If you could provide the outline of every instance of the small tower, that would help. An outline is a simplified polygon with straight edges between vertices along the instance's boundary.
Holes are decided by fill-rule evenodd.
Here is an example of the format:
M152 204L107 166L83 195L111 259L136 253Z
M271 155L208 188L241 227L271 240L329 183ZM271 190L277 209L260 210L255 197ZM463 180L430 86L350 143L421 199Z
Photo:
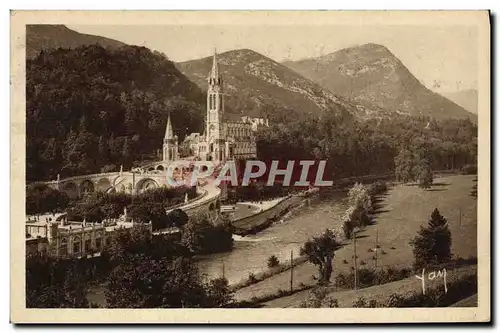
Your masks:
M163 145L163 161L168 162L176 160L178 157L178 138L175 134L174 136L171 121L170 114L169 112L168 119L164 138Z
M217 59L217 54L214 50L212 69L208 78L207 103L206 130L206 138L208 146L208 154L207 159L217 161L225 160L225 139L223 131L222 118L224 111L223 86L223 80L219 73L219 69Z

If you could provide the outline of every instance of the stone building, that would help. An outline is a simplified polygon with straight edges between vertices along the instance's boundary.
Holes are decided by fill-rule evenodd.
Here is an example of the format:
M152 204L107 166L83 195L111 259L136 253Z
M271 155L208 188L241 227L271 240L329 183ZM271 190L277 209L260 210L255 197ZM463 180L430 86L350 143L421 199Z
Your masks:
M57 258L80 258L86 256L100 254L104 247L110 244L112 236L117 229L124 228L128 229L134 227L134 223L125 217L117 221L110 223L101 223L73 222L62 219L56 222L34 222L26 223L26 254L41 252L46 252L51 256ZM151 223L147 225L151 228Z

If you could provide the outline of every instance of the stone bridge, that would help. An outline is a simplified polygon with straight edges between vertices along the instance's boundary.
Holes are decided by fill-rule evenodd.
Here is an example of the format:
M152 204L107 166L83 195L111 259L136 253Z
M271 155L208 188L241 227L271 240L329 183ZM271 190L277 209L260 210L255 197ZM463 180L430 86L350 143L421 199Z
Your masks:
M137 194L149 189L167 185L167 181L166 174L161 172L147 172L143 173L137 172L113 172L109 173L105 173L76 176L48 182L45 183L50 186L66 193L72 199L77 198L86 193L91 193L96 191L107 192L123 192L133 194Z
M54 181L44 182L49 186L57 189L66 193L70 198L74 199L86 194L97 191L106 192L121 192L133 194L137 194L146 190L168 185L166 173L158 170L153 171L142 172L117 172L94 174L70 177ZM217 221L220 213L220 203L221 191L218 187L214 185L212 180L200 180L197 187L198 196L186 202L169 208L167 213L175 209L181 209L190 217L203 215L207 216L213 222Z

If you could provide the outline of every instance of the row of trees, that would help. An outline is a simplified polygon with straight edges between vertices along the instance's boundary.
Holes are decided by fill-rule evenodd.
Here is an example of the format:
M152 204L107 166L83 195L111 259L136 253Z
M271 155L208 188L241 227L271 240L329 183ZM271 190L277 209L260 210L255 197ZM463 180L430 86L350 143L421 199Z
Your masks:
M350 239L353 235L356 228L361 228L372 223L370 215L374 212L376 208L374 202L377 195L387 191L388 188L386 183L382 181L378 181L369 185L357 183L352 186L348 193L347 200L348 207L342 219L342 230L346 239Z
M417 181L420 187L427 189L433 182L433 177L431 163L429 159L429 153L425 149L421 149L417 152L413 152L407 149L402 149L395 158L395 172L396 180L400 181L404 183L413 182Z
M52 213L64 211L67 207L70 200L68 196L63 192L57 190L40 183L34 183L27 186L26 191L26 214L33 215L50 212Z
M401 176L406 179L414 179L415 165L423 164L425 160L431 170L456 170L467 164L477 164L477 125L468 120L449 119L445 120L436 120L425 117L419 118L396 116L391 119L359 121L327 114L317 119L300 120L289 124L275 124L259 129L257 143L259 158L265 161L275 159L285 162L289 160L327 160L327 169L324 175L333 175L334 179L346 177L394 172L396 168L402 169ZM409 165L406 169L403 164L409 161Z
M270 200L289 195L293 189L290 187L284 186L279 183L275 183L271 186L267 186L265 183L257 182L253 182L248 184L248 186L238 186L229 188L228 195L228 202L249 201L257 201Z
M91 222L101 222L108 219L116 219L127 210L127 215L134 219L135 221L145 223L152 222L154 230L175 226L181 227L177 223L184 220L175 216L170 216L166 214L166 209L184 201L186 193L189 199L196 197L196 188L176 188L158 187L134 196L124 193L111 193L95 192L84 197L79 200L72 202L67 211L69 220L80 221L85 220Z
M363 227L371 222L369 215L373 210L374 206L372 200L376 195L385 192L387 188L386 182L379 181L367 186L363 184L357 183L352 186L348 193L348 207L345 214L342 219L342 233L338 230L333 231L328 229L319 236L314 237L306 242L301 249L300 254L307 256L309 261L318 267L318 272L319 276L318 283L325 284L329 282L333 271L332 261L336 250L341 247L342 241L339 236L343 233L345 239L350 239L354 234L355 229Z

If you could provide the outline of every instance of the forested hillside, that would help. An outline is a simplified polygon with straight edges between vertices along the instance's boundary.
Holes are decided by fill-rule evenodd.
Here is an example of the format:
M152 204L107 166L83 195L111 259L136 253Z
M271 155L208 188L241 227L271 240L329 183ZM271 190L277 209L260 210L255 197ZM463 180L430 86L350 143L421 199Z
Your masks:
M284 161L293 160L327 160L327 176L334 178L382 174L395 171L395 159L414 167L415 160L426 161L434 170L459 169L468 164L475 165L477 160L477 126L469 120L433 120L427 117L395 117L391 119L345 122L333 117L326 116L319 119L300 120L287 126L276 124L268 128L262 128L258 134L258 150L259 158L266 161L276 159Z
M59 49L41 52L36 58L27 61L26 88L27 102L26 117L27 181L54 179L58 173L64 176L114 170L118 170L122 163L125 169L146 158L153 158L157 149L161 149L168 113L171 112L174 131L182 138L186 132L199 131L203 123L204 96L198 87L181 74L166 56L143 47L126 46L117 50L107 50L97 45L68 49Z

